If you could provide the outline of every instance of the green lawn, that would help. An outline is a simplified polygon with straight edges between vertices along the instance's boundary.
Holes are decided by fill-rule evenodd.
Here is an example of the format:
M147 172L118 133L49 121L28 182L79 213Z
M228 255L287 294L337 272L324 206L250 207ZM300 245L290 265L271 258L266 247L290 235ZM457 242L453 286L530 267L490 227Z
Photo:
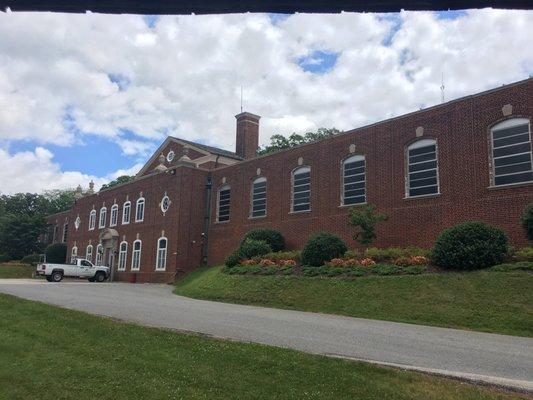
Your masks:
M466 329L533 337L533 274L524 271L506 272L483 271L479 272L393 276L379 276L363 277L350 280L343 279L270 276L250 276L222 274L219 267L197 270L176 284L174 293L195 298L344 315L411 323Z
M0 399L7 399L170 399L425 399L510 399L528 398L521 395L496 391L450 380L374 366L367 364L318 356L280 348L218 340L133 325L0 294Z
M30 265L15 263L4 263L0 265L0 279L13 278L31 278L35 271L35 267Z

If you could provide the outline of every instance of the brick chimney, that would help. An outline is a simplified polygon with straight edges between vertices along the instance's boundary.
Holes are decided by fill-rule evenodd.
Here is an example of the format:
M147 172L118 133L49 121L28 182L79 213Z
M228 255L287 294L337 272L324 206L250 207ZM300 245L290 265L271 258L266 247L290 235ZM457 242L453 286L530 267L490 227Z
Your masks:
M250 159L256 157L259 144L259 124L260 116L252 114L247 112L243 112L235 116L236 120L236 153L245 159Z

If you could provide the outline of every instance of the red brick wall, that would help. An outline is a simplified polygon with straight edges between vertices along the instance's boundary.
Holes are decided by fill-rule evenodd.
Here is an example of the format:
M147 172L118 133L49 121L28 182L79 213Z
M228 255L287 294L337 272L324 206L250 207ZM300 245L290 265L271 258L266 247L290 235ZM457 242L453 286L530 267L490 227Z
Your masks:
M509 236L512 244L519 246L528 244L519 223L519 219L525 205L533 200L533 184L502 188L490 188L490 151L488 138L490 126L504 119L502 107L507 104L513 105L512 117L523 116L531 118L533 114L533 79L521 83L418 112L352 131L327 140L219 169L213 172L213 193L209 264L220 263L226 255L237 246L245 232L256 227L270 227L281 230L285 237L289 248L301 248L310 234L319 231L328 231L339 235L352 247L358 247L352 239L353 231L347 224L348 207L340 207L341 161L350 154L349 145L355 144L355 154L364 154L366 158L366 190L367 202L376 205L378 210L389 215L391 219L380 224L375 246L403 246L407 245L432 246L436 237L444 228L465 220L482 220L504 229ZM405 146L416 139L415 129L423 126L423 138L435 138L438 143L440 194L432 197L405 199ZM311 212L290 214L291 194L291 171L298 166L298 157L303 157L303 165L311 166ZM256 178L258 167L267 179L267 218L249 219L251 182ZM224 178L232 186L230 222L216 223L216 193Z

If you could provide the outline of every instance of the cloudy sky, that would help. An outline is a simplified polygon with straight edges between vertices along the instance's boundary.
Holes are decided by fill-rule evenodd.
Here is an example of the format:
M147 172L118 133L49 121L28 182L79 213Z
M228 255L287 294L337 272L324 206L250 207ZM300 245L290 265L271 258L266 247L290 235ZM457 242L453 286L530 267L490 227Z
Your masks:
M0 12L0 194L84 186L92 179L99 185L121 174L136 172L168 134L228 149L234 149L235 114L240 111L240 87L244 87L244 110L261 115L261 143L265 144L273 133L289 134L323 127L352 128L436 104L441 102L441 78L444 73L446 101L452 99L526 78L533 74L533 12L484 9L453 12L407 12L388 14L285 15L243 14L212 16L122 16Z

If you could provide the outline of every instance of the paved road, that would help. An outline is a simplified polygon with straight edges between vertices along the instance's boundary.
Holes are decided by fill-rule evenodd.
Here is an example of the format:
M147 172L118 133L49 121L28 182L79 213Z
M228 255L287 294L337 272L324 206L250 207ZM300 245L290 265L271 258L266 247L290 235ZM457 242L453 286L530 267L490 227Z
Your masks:
M246 306L190 299L172 294L172 287L166 285L111 283L98 284L75 281L56 284L33 280L0 280L0 292L100 315L108 316L145 325L197 332L218 337L297 349L307 352L358 359L397 366L408 369L417 369L533 391L533 339L389 322L312 313Z

